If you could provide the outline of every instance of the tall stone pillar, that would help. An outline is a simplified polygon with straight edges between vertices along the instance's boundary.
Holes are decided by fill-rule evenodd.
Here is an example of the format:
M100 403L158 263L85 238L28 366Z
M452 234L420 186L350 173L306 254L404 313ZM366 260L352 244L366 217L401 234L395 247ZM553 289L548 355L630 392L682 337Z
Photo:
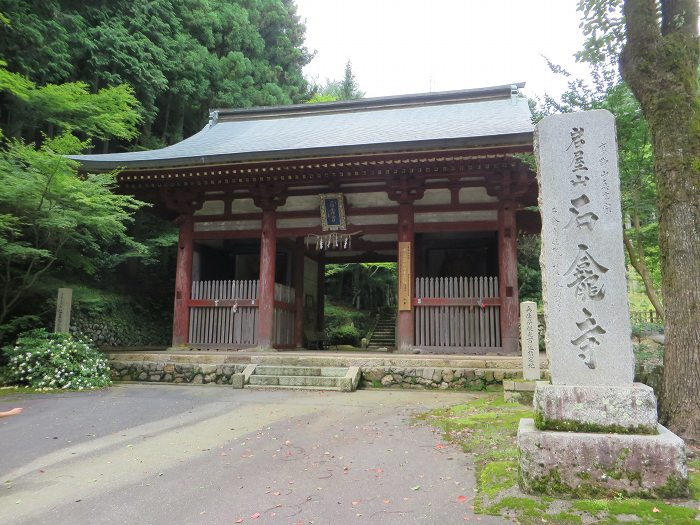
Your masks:
M609 497L622 493L631 497L685 497L688 493L688 473L683 440L658 423L656 401L652 387L634 381L634 356L630 339L630 326L625 274L616 135L613 115L604 110L548 116L537 125L535 147L538 164L539 206L542 216L542 247L541 260L547 346L551 383L537 381L533 401L535 418L521 420L518 432L520 485L526 492L544 492L550 495L575 495L583 492L594 497Z
M262 214L262 227L260 249L260 269L258 303L258 347L263 348L271 348L273 343L274 303L275 270L276 256L276 218L274 210L264 210Z
M189 342L189 301L191 296L193 249L193 218L191 213L180 216L179 223L179 235L176 268L176 276L174 306L173 329L172 345L175 347L185 345Z
M517 269L517 232L515 215L517 207L513 201L503 201L499 209L498 216L499 295L501 299L500 323L502 347L508 352L517 353L518 348L519 308Z

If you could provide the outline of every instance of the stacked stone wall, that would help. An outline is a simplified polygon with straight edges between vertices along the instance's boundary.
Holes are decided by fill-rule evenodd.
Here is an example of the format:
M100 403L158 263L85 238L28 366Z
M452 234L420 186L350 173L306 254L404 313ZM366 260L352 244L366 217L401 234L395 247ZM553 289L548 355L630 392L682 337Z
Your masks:
M207 364L185 363L167 363L151 361L118 361L112 360L110 364L113 381L136 381L169 383L216 384L232 384L232 376L243 371L245 364Z
M504 379L514 379L522 377L522 372L515 370L494 370L469 368L395 367L360 367L361 373L360 386L367 388L393 388L426 389L483 390L501 385ZM112 370L112 380L117 381L131 381L204 384L232 384L231 379L234 374L243 372L246 364L215 364L175 363L151 361L135 361L112 359L110 363Z

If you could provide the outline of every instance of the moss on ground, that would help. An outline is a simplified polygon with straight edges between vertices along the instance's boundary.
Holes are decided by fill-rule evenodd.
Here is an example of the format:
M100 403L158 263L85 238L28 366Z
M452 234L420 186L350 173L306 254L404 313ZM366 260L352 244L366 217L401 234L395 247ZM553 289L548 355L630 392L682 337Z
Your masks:
M582 423L578 421L568 420L555 420L545 419L540 413L536 413L534 418L536 428L540 430L546 430L566 432L605 433L630 434L654 435L659 433L656 427L640 426L630 428L619 425L602 425L591 423Z
M677 501L673 503L656 500L627 499L622 493L611 499L591 499L563 500L545 496L534 496L521 492L518 486L518 453L516 441L517 430L520 418L533 418L532 410L517 403L503 402L501 395L485 394L479 398L467 403L448 408L435 410L418 416L416 420L441 428L444 432L444 439L460 446L467 453L472 454L476 469L477 492L474 505L475 513L508 516L523 525L531 525L545 523L557 525L604 524L614 524L619 523L685 525L697 524L700 517L700 508L697 501ZM700 499L700 458L689 462L691 498Z
M700 500L700 458L688 462L689 476L689 487L690 497L696 500Z
M65 393L65 390L60 390L52 389L54 390L44 389L40 390L33 388L29 387L13 386L4 386L0 388L0 397L6 396L10 396L24 394L35 394L39 393L42 394L50 393L61 392Z

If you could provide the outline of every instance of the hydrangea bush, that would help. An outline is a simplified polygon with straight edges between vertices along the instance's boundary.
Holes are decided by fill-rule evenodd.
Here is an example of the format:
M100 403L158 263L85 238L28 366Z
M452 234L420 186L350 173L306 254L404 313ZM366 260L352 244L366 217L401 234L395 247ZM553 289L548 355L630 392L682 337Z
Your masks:
M109 365L105 357L84 340L64 333L50 333L43 329L37 329L21 334L15 345L3 349L8 359L5 376L7 381L12 384L42 389L74 389L79 390L105 387L111 384Z

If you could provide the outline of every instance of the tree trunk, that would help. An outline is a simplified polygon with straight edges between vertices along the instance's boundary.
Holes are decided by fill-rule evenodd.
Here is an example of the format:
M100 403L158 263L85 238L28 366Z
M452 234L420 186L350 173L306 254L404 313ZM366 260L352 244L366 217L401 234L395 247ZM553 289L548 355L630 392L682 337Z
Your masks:
M655 289L653 285L652 278L648 269L644 255L643 245L639 241L639 216L635 214L635 228L637 235L638 242L633 244L626 231L623 231L623 241L629 257L631 265L642 279L647 297L658 315L662 320L665 316L663 307Z
M657 182L659 218L659 239L661 255L662 291L664 299L666 344L664 359L663 389L660 398L661 420L669 427L688 441L700 442L700 244L697 237L700 227L700 113L697 75L699 51L697 33L698 11L697 0L680 0L661 2L662 18L660 27L657 19L656 2L652 0L624 0L627 40L620 62L622 75L640 102L650 129L654 154L654 170Z

